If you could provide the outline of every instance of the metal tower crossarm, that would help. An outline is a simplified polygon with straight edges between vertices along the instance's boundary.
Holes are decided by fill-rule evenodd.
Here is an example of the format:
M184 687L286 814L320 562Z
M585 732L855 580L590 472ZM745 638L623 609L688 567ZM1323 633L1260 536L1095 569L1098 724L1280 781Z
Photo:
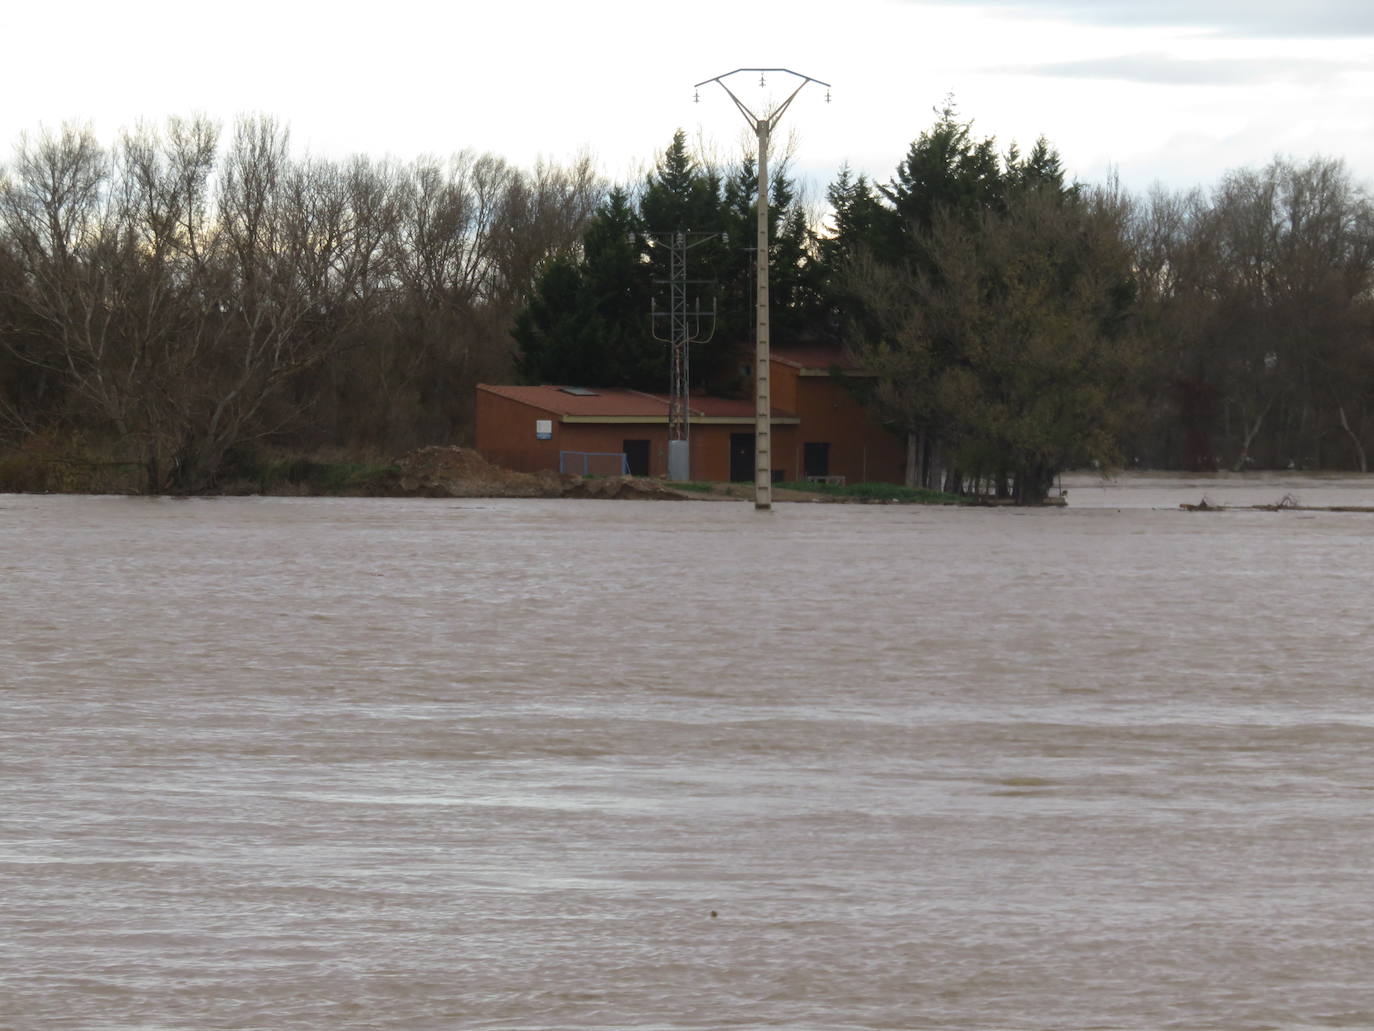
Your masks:
M670 343L670 382L668 428L669 450L669 479L690 480L690 344L708 342L714 332L716 315L714 298L710 312L702 311L699 298L693 311L689 311L687 305L687 287L689 283L704 285L715 281L688 280L686 276L687 250L720 237L721 233L678 230L667 234L646 233L644 239L651 245L661 244L663 239L667 239L670 255L670 310L666 313L657 312L656 305L651 312L652 322L651 329L656 339ZM668 336L660 336L657 323L665 313L669 323Z

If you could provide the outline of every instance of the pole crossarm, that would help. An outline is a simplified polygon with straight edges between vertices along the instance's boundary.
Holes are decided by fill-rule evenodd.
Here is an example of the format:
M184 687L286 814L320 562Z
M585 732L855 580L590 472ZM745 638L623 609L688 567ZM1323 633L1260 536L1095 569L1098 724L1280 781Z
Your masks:
M695 84L693 89L698 89L702 86L714 82L720 85L753 128L757 131L760 123L765 121L769 130L775 128L782 116L798 93L808 84L813 82L824 87L828 90L832 88L830 83L784 68L746 68L742 67ZM753 113L750 109L723 81L731 76L744 72L761 74L780 73L794 76L802 80L778 107L765 118L761 118Z
M771 511L772 467L769 313L769 202L768 157L770 135L785 112L802 88L813 82L826 87L828 101L830 84L785 68L739 68L732 71L697 83L695 88L714 82L721 86L744 117L757 138L758 152L757 167L758 181L756 266L755 417L755 509L761 511ZM802 80L775 109L761 117L755 114L730 88L724 79L743 72L759 73L761 86L767 73L784 73Z

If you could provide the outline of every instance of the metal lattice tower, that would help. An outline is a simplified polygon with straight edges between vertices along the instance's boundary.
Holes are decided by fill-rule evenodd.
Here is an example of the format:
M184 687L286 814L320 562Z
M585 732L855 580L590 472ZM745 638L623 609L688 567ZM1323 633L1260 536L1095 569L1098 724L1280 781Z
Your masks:
M718 233L678 231L668 235L670 259L670 303L668 312L652 311L654 338L668 343L670 350L670 382L668 424L669 478L673 480L690 480L690 344L708 342L714 333L716 313L714 297L710 312L702 310L699 297L692 309L688 308L688 285L711 284L711 280L687 280L687 250L722 235ZM665 317L667 321L667 334L663 335L658 328ZM649 242L659 242L651 236Z

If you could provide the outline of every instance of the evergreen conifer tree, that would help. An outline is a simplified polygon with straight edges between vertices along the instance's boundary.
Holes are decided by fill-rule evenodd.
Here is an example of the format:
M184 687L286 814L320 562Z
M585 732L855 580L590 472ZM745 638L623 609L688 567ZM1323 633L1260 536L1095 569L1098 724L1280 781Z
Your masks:
M711 341L691 348L692 386L726 393L747 391L748 360L755 320L756 164L748 156L726 174L693 158L679 129L634 198L623 187L610 191L586 232L580 254L549 262L513 330L520 352L517 369L526 381L633 387L662 393L668 389L668 350L652 331L667 332L666 318L657 328L651 324L651 305L666 313L670 305L671 250L675 233L689 233L687 257L688 303L708 309L716 303L717 319ZM820 270L813 259L810 228L784 164L773 171L770 211L770 287L774 341L783 344L811 338L820 322Z
M607 195L585 234L581 256L560 258L550 263L540 276L528 305L518 316L513 333L520 348L518 371L526 382L659 389L661 360L656 359L659 348L647 346L650 283L640 256L639 221L624 188L615 188Z

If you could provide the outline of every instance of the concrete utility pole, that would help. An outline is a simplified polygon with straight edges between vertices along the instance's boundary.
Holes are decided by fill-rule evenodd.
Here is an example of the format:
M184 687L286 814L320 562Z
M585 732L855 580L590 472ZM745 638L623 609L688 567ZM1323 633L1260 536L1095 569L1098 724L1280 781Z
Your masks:
M758 139L758 198L755 386L756 390L755 469L755 508L760 511L771 511L771 394L769 378L769 296L768 275L769 253L768 179L767 156L770 134L801 89L812 82L826 87L828 102L830 84L784 68L740 68L696 84L696 89L713 81L722 87L749 124ZM766 73L786 74L802 80L780 105L763 116L755 115L723 81L739 73L758 73L760 86L765 84Z

